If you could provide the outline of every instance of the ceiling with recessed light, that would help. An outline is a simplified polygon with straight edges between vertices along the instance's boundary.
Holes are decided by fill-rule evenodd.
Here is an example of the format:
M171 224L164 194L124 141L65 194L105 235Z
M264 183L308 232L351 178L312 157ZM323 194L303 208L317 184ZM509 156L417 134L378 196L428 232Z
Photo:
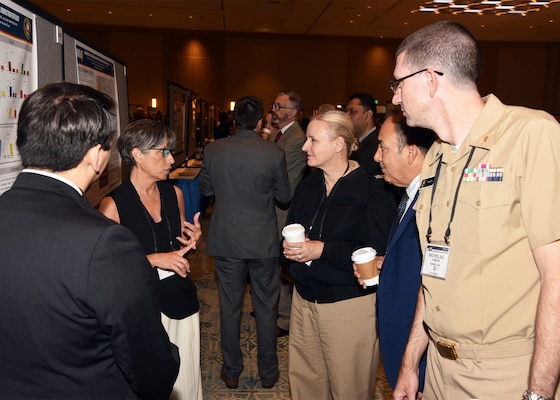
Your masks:
M454 20L463 24L480 40L491 41L515 41L560 42L560 0L544 1L492 1L440 0L429 1L407 0L91 0L32 0L32 2L69 26L76 24L114 25L134 27L229 32L262 33L379 38L402 38L420 27L442 19Z
M552 5L560 2L560 0L550 0L546 1L536 0L508 0L510 1L496 0L468 1L469 0L433 0L425 3L418 8L417 12L431 12L437 14L451 14L455 15L464 14L492 15L496 16L517 15L525 17L534 13L547 9Z

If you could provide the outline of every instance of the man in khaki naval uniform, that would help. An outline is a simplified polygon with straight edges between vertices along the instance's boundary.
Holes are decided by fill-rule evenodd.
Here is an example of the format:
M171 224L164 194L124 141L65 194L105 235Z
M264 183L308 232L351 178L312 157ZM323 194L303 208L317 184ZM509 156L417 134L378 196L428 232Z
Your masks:
M480 54L476 41L463 26L449 21L442 21L421 29L405 39L398 49L394 74L396 79L389 84L394 93L393 103L401 106L409 124L433 129L443 142L429 150L422 171L419 197L415 207L419 233L424 253L422 286L419 295L416 314L394 393L395 400L415 399L418 387L417 362L428 345L428 363L423 397L427 399L463 400L472 398L498 400L523 399L534 400L553 399L557 391L560 372L560 312L560 206L560 125L549 115L541 111L503 105L493 94L481 99L476 86L480 72Z

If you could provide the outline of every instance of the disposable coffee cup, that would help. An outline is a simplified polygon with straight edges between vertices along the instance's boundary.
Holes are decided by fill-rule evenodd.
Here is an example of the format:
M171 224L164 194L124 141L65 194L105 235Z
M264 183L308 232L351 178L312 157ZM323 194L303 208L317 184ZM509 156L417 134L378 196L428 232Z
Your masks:
M271 133L270 129L266 128L263 128L261 131L261 135L264 139L268 140L270 138L271 134Z
M371 247L365 247L357 250L352 253L352 260L356 266L361 278L366 286L373 286L378 285L379 281L379 271L375 264L376 250Z
M300 223L296 223L285 226L282 231L282 235L287 243L296 243L305 242L305 229ZM310 266L313 260L308 260L310 261L305 262L306 265Z
M290 243L305 242L305 229L300 223L295 223L285 226L282 231L282 235L286 241L286 242Z

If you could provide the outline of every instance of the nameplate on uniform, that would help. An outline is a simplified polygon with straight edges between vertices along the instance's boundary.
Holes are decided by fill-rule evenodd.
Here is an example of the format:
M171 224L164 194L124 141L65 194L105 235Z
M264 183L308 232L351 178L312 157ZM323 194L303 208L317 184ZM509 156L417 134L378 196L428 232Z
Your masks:
M427 188L425 187L433 186L435 181L435 177L432 176L432 177L427 178L422 180L420 184L420 189Z

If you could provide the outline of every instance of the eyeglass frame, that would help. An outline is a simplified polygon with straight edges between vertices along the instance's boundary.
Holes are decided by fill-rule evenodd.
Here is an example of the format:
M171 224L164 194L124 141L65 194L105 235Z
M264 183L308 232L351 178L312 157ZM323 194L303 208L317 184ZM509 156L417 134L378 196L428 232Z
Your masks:
M404 77L398 79L392 80L389 83L389 87L392 92L395 93L401 88L401 83L405 80L416 75L429 70L429 68L425 68L423 69L418 71L410 74ZM437 71L433 71L440 76L443 76L444 74L443 72Z
M175 155L173 149L165 147L161 148L151 148L146 150L152 150L161 151L163 157L166 158L170 155L174 156Z
M275 103L270 103L271 107L273 110L286 109L296 109L296 107L289 107L285 106Z

